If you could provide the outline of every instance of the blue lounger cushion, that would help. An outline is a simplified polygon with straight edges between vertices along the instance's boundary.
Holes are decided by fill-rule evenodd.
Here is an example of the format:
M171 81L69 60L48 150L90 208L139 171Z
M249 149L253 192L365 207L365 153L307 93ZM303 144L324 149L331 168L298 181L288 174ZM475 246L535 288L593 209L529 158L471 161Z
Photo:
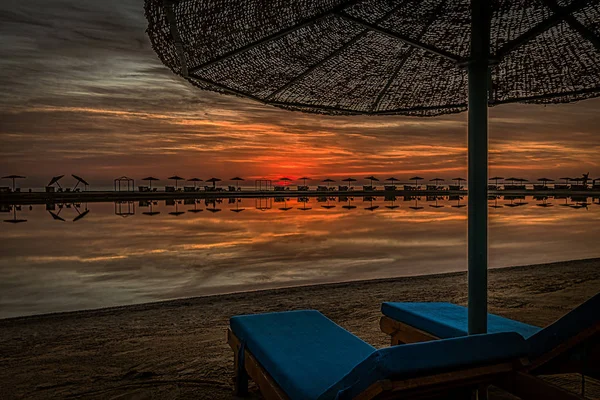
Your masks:
M537 357L555 348L562 343L600 322L600 292L586 301L544 329L492 314L488 315L488 333L507 332L517 332L527 340L530 357ZM427 332L441 338L459 337L467 335L468 327L468 321L467 308L450 303L394 303L390 302L382 304L381 310L383 314L393 319Z
M440 338L448 338L459 337L468 335L468 308L451 303L431 302L414 303L408 302L387 302L382 304L381 309L383 314L395 320L429 333ZM492 314L488 314L488 333L516 332L522 335L526 339L540 331L541 328Z
M237 316L230 319L231 329L291 400L339 400L354 397L379 380L394 378L405 378L431 373L448 371L520 357L526 353L525 341L520 335L513 333L474 336L392 347L378 350L337 325L317 311L308 310L277 313Z

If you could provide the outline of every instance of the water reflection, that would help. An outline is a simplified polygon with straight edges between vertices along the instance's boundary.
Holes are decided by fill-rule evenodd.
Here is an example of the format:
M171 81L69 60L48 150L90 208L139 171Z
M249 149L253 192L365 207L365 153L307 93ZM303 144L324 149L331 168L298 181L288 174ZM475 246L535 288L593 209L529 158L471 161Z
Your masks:
M380 195L361 197L342 196L191 199L82 204L76 203L25 206L3 205L0 210L7 222L0 231L0 269L3 278L0 282L0 317L127 304L180 297L303 284L457 271L466 269L466 198L459 196L406 196ZM496 267L600 256L597 240L600 233L600 199L588 197L518 196L491 196L488 202L490 209L490 265Z

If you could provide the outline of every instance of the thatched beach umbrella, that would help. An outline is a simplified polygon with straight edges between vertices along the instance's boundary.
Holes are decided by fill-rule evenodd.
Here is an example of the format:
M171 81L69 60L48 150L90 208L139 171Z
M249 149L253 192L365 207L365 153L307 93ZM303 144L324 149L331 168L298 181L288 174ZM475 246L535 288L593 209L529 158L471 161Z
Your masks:
M48 184L48 186L51 186L56 183L60 189L61 188L62 188L59 182L64 176L65 175L61 175L57 176L54 176Z
M424 178L417 176L410 178L411 181L415 181L415 186L418 186L418 181L420 180L424 180Z
M150 189L152 189L152 181L159 181L159 179L151 176L145 178L143 178L142 181L148 181Z
M554 182L554 180L549 178L539 178L538 181L542 182L544 186L545 188L547 184L549 182Z
M12 189L14 192L15 188L15 180L18 179L22 179L26 178L25 176L15 175L10 175L2 177L2 179L12 179Z
M202 182L203 180L199 178L195 177L193 178L187 179L187 181L192 182L193 182L194 186L194 188L196 188L197 182Z
M569 181L573 180L572 178L568 177L563 177L559 179L564 180L565 180L565 184L568 185Z
M176 190L178 187L178 181L180 180L184 180L184 178L176 175L168 178L166 179L173 180L174 180L176 185Z
M489 178L490 181L495 181L495 185L498 186L498 182L499 180L503 180L504 178L502 177L497 176Z
M469 309L469 333L485 333L487 326L487 221L488 106L512 102L543 103L568 102L600 96L600 47L596 25L599 0L568 1L464 0L444 1L340 0L318 1L292 0L224 0L217 2L202 0L145 0L150 42L164 64L199 88L241 96L282 108L325 114L395 114L430 116L469 110L468 123L469 207L468 211Z
M391 178L387 178L386 181L390 181L392 186L394 185L395 184L393 183L398 181L398 179L394 177L389 177Z
M235 181L236 183L236 189L239 189L239 183L240 181L244 181L244 179L240 177L235 177L230 179L231 181Z
M363 178L366 179L370 180L370 186L373 186L373 181L378 181L380 180L373 176L370 176Z
M458 178L454 178L451 180L456 181L457 185L460 185L462 181L463 182L467 180L465 178L457 177Z
M306 186L306 181L311 179L308 177L300 177L302 178L298 178L298 180L302 180L303 182L303 186Z
M331 182L332 183L336 182L336 181L329 178L322 180L323 183L327 183L327 187L329 188Z
M211 182L213 184L213 188L217 187L216 186L216 182L222 181L220 180L222 179L213 177L211 178L206 180L206 182Z

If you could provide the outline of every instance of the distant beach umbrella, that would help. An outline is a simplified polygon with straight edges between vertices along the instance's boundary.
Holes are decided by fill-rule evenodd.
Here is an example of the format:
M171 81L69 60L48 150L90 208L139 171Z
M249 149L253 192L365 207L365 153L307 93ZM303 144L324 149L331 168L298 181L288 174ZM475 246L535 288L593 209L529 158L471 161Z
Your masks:
M322 180L323 183L327 183L327 186L329 189L330 183L336 182L336 181L329 178Z
M298 178L298 180L302 180L303 182L303 186L306 186L306 181L311 179L308 177L300 177L302 178Z
M142 181L148 181L150 189L152 189L152 181L157 181L160 179L150 176L149 177L143 178Z
M192 182L194 182L194 188L196 188L197 182L202 182L203 180L199 178L195 177L194 178L188 179L187 180L187 181Z
M64 175L60 175L52 178L48 185L49 186L51 186L56 183L57 184L60 189L61 187L61 186L59 182L60 179L64 177Z
M13 192L15 189L15 180L18 179L22 179L26 178L25 176L15 175L10 175L2 177L2 179L12 179L12 186Z
M222 180L219 178L212 177L212 178L206 180L206 182L211 182L213 184L213 188L216 187L216 182L220 182Z
M549 178L539 178L538 181L542 182L544 186L546 186L548 182L554 182L554 180Z
M459 177L455 178L454 178L451 180L458 182L456 183L460 185L460 182L466 181L466 179Z
M174 180L176 184L176 190L178 187L178 181L181 180L185 180L184 178L176 175L168 178L170 180Z
M434 178L429 180L431 181L429 182L435 182L436 186L438 186L439 182L443 182L445 180L442 178Z
M515 181L519 181L520 178L512 177L504 179L507 181L510 181L512 186L513 185Z
M230 181L235 181L236 183L236 189L240 188L239 187L239 183L240 181L244 181L244 179L240 177L233 177L235 178L231 178Z
M565 180L565 184L568 184L570 180L571 182L572 178L568 177L563 177L558 179Z
M378 181L380 180L373 176L370 176L363 178L366 179L370 180L370 186L373 186L373 181Z
M394 177L389 177L391 178L387 178L386 181L390 181L393 186L395 184L393 183L398 181L398 179Z
M498 186L498 182L499 180L503 180L504 178L502 177L497 176L489 178L490 181L495 181L495 185Z
M83 184L85 189L87 190L87 188L89 185L89 183L85 180L79 176L72 174L72 177L76 179L77 181L76 185L73 188L74 191L78 186L80 183Z
M600 57L597 26L598 0L568 1L501 1L473 0L396 2L392 1L304 1L268 2L255 0L185 1L145 0L145 12L151 45L163 63L175 73L201 89L240 96L285 109L333 115L347 114L431 116L468 111L469 193L468 243L469 252L468 333L473 334L487 332L487 287L488 243L487 225L488 107L508 103L566 103L600 96Z
M13 219L8 220L4 220L4 222L9 223L16 224L26 222L28 221L25 219L18 219L17 216L17 206L14 205L12 206L13 210Z
M424 180L424 178L417 176L410 178L411 181L415 180L415 186L418 186L418 181L420 180Z

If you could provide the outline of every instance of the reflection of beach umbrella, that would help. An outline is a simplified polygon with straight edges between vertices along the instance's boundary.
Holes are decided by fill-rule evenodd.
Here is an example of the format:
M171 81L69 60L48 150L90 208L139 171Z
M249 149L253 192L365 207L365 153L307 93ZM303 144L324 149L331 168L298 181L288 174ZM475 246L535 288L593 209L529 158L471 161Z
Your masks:
M171 180L175 180L176 186L177 189L178 187L178 181L180 180L184 180L184 178L176 175L168 178L167 179Z
M85 210L84 212L80 213L74 218L72 222L76 222L80 220L86 216L90 211L91 210Z
M13 209L13 219L8 220L4 220L4 222L9 223L16 224L26 222L28 221L25 219L17 219L17 215L16 214L17 210L17 206L16 205L12 207Z
M145 5L150 41L163 63L199 88L242 96L283 108L326 114L396 114L430 116L468 110L469 217L468 222L469 294L468 298L469 334L487 332L487 226L488 106L516 102L541 103L568 102L600 96L600 57L596 21L597 1L512 1L499 3L484 0L427 2L351 1L314 2L294 0L282 3L253 0L224 0L218 3L200 0L181 2L146 0ZM260 8L266 12L243 12Z
M336 182L336 181L329 178L322 180L323 183L327 183L327 186L329 189L330 183Z
M307 211L313 209L310 207L306 207L307 200L305 197L302 202L303 203L303 207L299 207L298 209L303 211Z
M48 211L54 220L63 221L61 222L66 222L66 220L57 214L52 212L53 211L48 210Z
M61 188L61 184L60 186L59 180L64 177L64 175L60 175L52 178L48 185L48 186L52 186L55 182L57 184L59 188Z
M418 199L417 197L413 198L415 199L415 204L414 206L410 206L409 208L415 210L419 210L425 208L423 207L418 205ZM422 179L424 178L419 178Z
M213 208L206 208L206 210L210 212L215 213L222 211L222 209L216 208L216 206L211 207Z
M150 176L149 177L143 178L142 181L148 181L150 189L152 189L152 181L157 181L160 179Z
M380 180L373 176L370 176L363 178L366 179L370 180L370 186L373 186L373 181L378 181Z
M495 184L497 187L499 179L500 180L503 180L504 178L502 177L497 176L489 178L490 181L495 181Z
M221 179L213 177L211 178L206 180L206 182L211 182L213 184L213 188L216 187L216 182L220 182L221 180Z
M435 204L431 205L429 205L429 207L436 208L436 209L439 208L444 208L444 205L439 205L438 202L438 196L435 196Z
M239 213L245 210L244 208L239 208L239 204L241 200L242 199L234 199L234 200L236 204L236 208L234 209L230 209L230 211L237 213Z
M22 179L26 178L25 176L15 175L10 175L2 177L2 179L12 179L12 186L13 192L15 189L15 180L18 179Z
M239 187L239 183L240 181L244 181L244 179L240 177L235 177L230 179L231 181L235 181L236 183L236 189L240 188Z
M379 206L377 205L373 205L374 196L369 196L368 198L370 201L370 205L369 207L365 207L364 209L372 212L379 208Z
M490 205L491 208L495 208L496 209L505 207L503 206L498 204L498 202L499 196L494 196L494 204ZM498 178L501 179L503 178Z

